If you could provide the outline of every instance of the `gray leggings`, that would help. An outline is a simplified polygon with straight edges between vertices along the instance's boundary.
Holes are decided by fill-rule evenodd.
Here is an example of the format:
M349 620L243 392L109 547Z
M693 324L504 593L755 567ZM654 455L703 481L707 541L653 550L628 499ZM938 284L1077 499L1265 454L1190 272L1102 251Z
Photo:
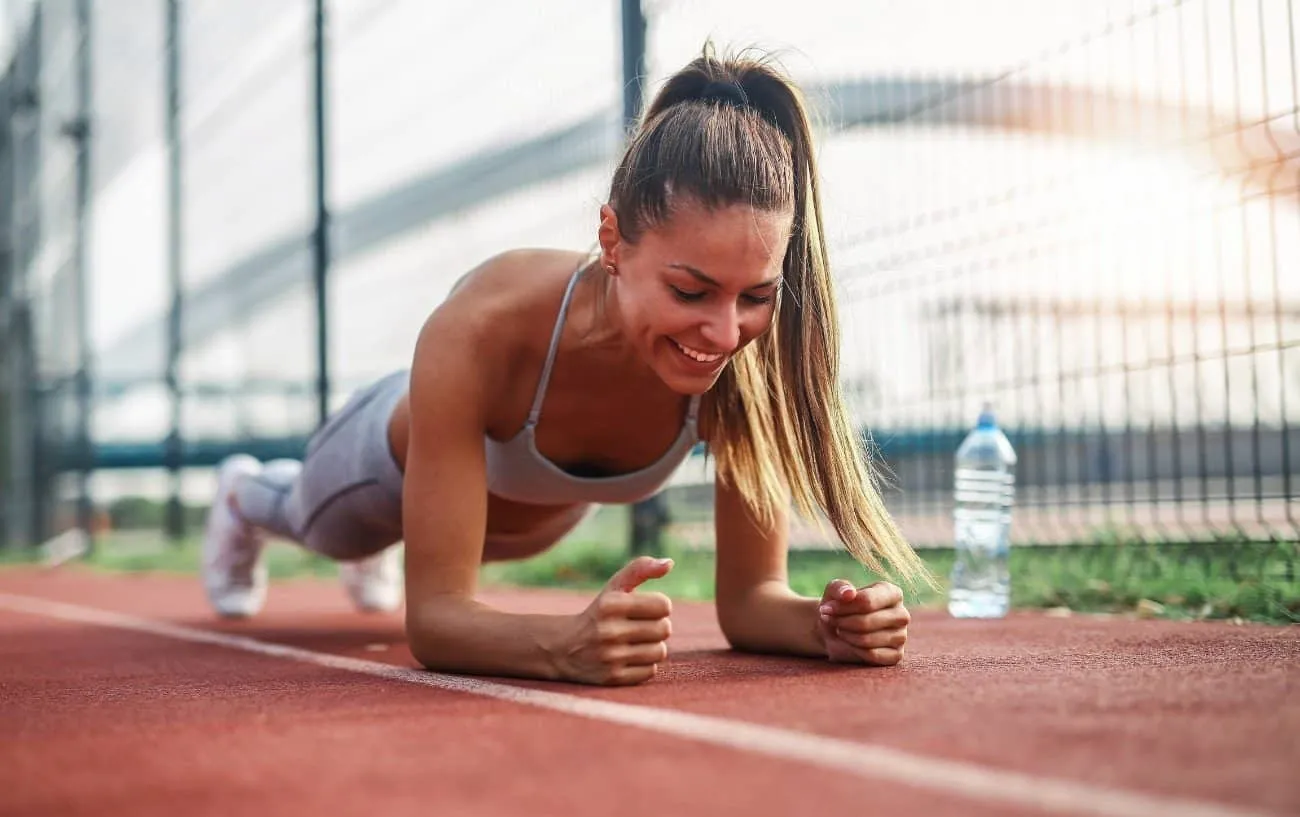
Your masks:
M402 540L402 497L403 475L391 453L387 430L393 409L409 388L409 370L393 373L354 395L308 442L304 461L276 460L266 463L260 473L238 483L234 493L242 517L253 525L300 544L310 550L339 561L356 561L378 553ZM594 508L590 505L577 505L537 528L524 533L496 533L485 535L483 556L487 560L526 558L551 546L573 530Z
M304 461L278 460L267 463L259 474L239 483L234 494L242 516L252 524L335 560L350 561L369 557L402 540L402 473L391 453L387 432L391 412L408 390L409 371L394 372L356 394L308 440Z

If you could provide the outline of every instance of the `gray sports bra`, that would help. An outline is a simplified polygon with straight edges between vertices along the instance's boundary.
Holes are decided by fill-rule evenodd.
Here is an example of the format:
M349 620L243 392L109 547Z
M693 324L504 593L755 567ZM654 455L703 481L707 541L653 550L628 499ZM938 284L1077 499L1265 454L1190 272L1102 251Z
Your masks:
M485 437L488 488L491 493L511 501L543 505L562 505L591 503L616 504L636 502L657 493L690 453L698 440L697 418L700 399L698 395L692 398L686 421L675 442L659 460L639 470L610 477L582 477L568 473L543 456L536 447L535 431L571 297L582 271L580 268L570 279L557 317L544 366L526 424L516 435L502 443Z

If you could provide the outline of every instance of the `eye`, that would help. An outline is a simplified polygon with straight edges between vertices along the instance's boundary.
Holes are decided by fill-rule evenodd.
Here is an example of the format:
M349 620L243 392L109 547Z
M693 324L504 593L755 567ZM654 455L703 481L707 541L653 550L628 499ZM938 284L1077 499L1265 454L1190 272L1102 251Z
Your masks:
M746 294L743 297L752 304L760 305L764 305L772 303L775 297L771 294L763 296Z
M683 290L670 284L670 288L674 293L675 297L679 300L685 302L696 302L702 299L707 294L703 291L689 291Z

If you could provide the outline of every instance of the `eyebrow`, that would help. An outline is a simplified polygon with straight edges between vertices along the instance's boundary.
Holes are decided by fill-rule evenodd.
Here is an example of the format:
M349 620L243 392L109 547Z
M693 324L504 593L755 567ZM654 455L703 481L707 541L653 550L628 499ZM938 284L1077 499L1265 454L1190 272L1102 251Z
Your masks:
M682 270L687 272L704 283L711 285L718 288L722 288L721 284L700 270L684 263L672 263L667 265L668 267ZM772 286L780 282L781 276L779 275L747 288L747 290L759 289Z

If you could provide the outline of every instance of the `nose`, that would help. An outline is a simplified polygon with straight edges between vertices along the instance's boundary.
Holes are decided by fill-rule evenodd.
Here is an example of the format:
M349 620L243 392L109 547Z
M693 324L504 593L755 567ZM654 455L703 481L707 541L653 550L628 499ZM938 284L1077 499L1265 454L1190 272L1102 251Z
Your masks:
M701 328L701 335L710 345L710 351L729 353L735 350L739 345L741 331L739 311L736 304L731 302L720 305L718 309L712 312L709 318Z

